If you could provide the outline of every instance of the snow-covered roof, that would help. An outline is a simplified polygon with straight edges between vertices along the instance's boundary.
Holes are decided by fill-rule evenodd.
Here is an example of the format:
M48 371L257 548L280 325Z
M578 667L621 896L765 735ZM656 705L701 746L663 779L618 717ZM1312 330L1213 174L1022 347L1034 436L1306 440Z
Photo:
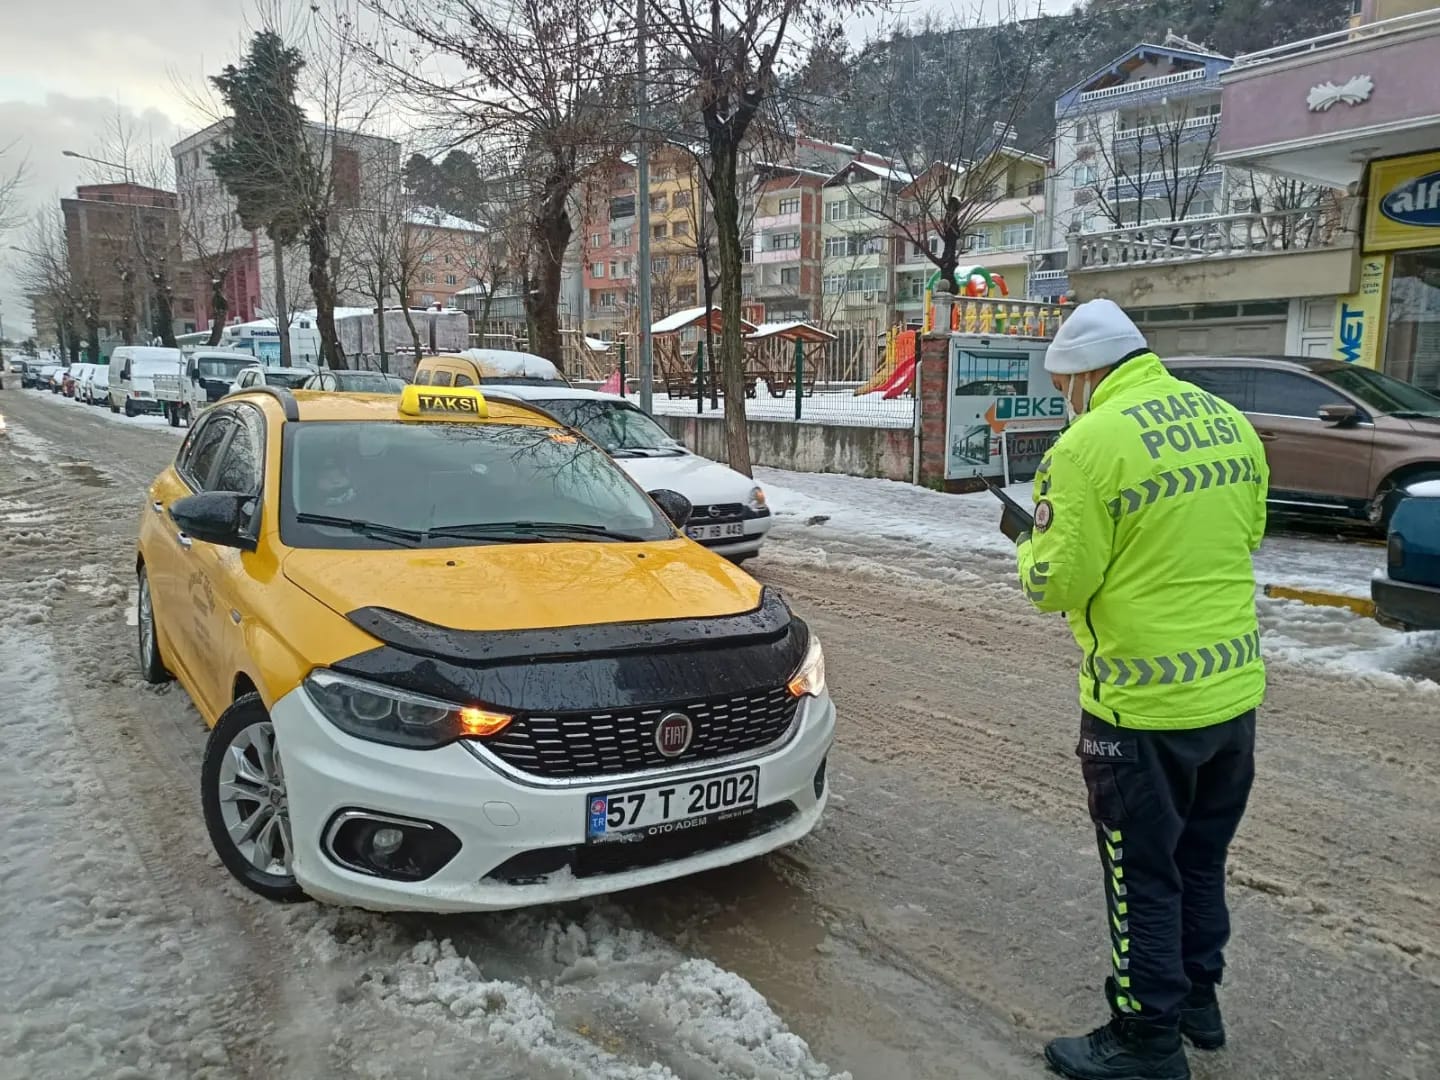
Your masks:
M749 340L758 340L776 337L783 339L797 339L814 342L835 340L835 335L803 320L780 322L767 322L756 325L753 330L746 335Z
M655 335L674 333L704 322L707 309L701 306L676 312L652 324L651 333ZM713 324L712 329L719 331L724 313L717 307L712 307ZM751 333L754 329L754 325L741 318L742 333Z
M486 231L482 226L434 207L416 207L409 210L407 217L408 222L413 225L451 230L482 233Z
M853 170L863 171L879 179L904 185L912 184L916 178L907 170L900 167L901 163L892 161L888 166L869 159L855 158L834 174L827 183L833 183Z
M583 340L586 347L593 351L604 352L609 351L613 344L593 337L585 336Z
M473 361L479 369L481 376L486 378L505 377L516 377L561 380L560 372L551 361L535 355L517 351L480 348L462 350L458 355Z

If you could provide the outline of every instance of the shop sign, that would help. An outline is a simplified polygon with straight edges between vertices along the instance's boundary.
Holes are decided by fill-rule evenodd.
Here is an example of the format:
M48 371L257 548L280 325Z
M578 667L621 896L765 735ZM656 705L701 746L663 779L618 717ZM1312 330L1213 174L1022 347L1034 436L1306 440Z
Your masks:
M1353 295L1340 298L1337 304L1333 348L1334 359L1373 369L1379 368L1380 344L1384 314L1383 300L1388 258L1384 256L1370 256L1362 259L1359 290Z
M1365 250L1394 250L1440 246L1440 151L1375 162L1370 165L1369 194L1366 216Z

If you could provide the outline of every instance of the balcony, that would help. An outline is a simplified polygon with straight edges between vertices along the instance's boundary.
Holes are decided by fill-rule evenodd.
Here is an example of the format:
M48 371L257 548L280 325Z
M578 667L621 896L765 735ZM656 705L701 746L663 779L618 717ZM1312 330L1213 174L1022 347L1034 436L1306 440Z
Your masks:
M793 248L780 248L754 251L752 257L752 263L766 265L799 263L802 257L801 248L795 247Z
M1223 113L1227 119L1219 132L1217 161L1276 171L1339 188L1362 179L1369 160L1424 151L1440 145L1440 26L1440 7L1360 26L1239 57L1221 79Z
M791 213L755 217L753 225L753 232L759 233L782 228L798 229L802 224L802 217L799 211Z
M1087 103L1163 90L1174 85L1204 81L1207 73L1203 67L1193 70L1117 85L1079 94L1079 102Z
M1193 304L1199 296L1212 303L1350 294L1358 285L1357 200L1346 200L1344 204L1149 223L1072 237L1067 274L1079 299L1107 296L1126 306L1148 307Z

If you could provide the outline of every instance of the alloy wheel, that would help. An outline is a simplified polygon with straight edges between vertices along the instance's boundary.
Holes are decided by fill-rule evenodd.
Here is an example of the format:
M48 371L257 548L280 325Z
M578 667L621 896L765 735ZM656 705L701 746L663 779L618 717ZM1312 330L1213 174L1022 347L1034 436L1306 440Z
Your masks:
M221 817L230 840L238 853L256 870L279 877L292 876L293 850L283 767L272 724L265 720L239 730L225 750L218 777L218 798Z

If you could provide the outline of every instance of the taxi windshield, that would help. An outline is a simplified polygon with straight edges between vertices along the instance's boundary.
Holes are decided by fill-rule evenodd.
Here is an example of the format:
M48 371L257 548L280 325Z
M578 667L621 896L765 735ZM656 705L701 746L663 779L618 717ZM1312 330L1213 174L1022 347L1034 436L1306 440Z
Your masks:
M534 402L566 424L580 431L611 454L617 456L664 456L684 453L683 447L653 419L641 410L625 402L591 399L548 399Z
M286 425L282 487L282 537L289 546L317 548L376 548L396 546L465 546L478 543L647 541L669 539L675 532L644 495L596 446L553 428L498 424L384 421L325 421Z

